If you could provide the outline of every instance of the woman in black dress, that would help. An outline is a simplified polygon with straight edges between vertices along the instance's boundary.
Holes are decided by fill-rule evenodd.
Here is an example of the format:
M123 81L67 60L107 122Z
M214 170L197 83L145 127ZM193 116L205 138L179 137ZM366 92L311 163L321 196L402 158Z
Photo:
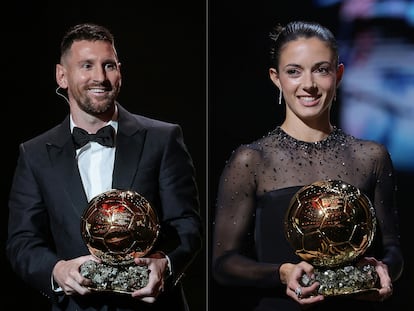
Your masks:
M383 301L392 295L392 283L400 277L403 267L403 258L400 250L397 212L395 204L395 175L390 155L384 146L376 142L358 139L344 132L332 124L330 113L344 70L343 64L339 63L337 43L331 31L317 23L294 21L284 27L278 26L272 34L270 78L280 93L280 103L284 99L286 114L284 121L267 135L249 144L242 145L233 152L222 173L219 184L213 232L212 260L212 272L217 283L235 288L248 288L248 294L256 293L252 304L241 304L245 310L334 310L348 310L354 307L376 310L384 305ZM302 274L313 275L315 267L298 257L286 239L284 231L284 218L292 196L302 187L316 181L329 179L341 180L360 189L372 202L377 220L377 228L373 242L359 262L373 265L378 275L378 289L376 293L328 297L317 293L318 282L308 287L301 286L300 281Z

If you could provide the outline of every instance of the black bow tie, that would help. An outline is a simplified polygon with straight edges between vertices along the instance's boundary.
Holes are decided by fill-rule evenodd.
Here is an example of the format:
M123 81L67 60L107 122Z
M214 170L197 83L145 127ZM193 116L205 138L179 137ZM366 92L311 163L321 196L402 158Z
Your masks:
M73 140L77 149L82 147L88 143L89 141L93 141L98 143L104 146L110 147L114 147L114 139L115 129L110 125L108 125L98 130L96 134L90 134L86 131L78 127L74 127L72 134Z

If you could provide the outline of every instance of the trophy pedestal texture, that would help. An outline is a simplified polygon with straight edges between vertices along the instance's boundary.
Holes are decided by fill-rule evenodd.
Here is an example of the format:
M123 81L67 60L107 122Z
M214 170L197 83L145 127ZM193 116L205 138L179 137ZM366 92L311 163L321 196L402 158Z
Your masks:
M367 265L359 267L354 264L365 252L372 242L376 227L376 220L373 206L368 197L354 186L340 180L328 180L324 181L318 181L303 187L292 197L285 219L285 236L297 255L314 266L315 270L315 278L311 279L305 274L302 278L302 286L308 286L317 280L320 284L318 293L326 296L345 295L359 293L375 289L377 284L378 276L373 266Z
M84 263L81 267L80 271L81 275L91 280L93 284L90 288L99 291L112 291L122 293L130 293L146 286L148 282L149 271L146 266L130 265L122 265L116 266L103 263L98 263L91 260Z
M375 287L378 277L374 267L370 265L366 265L361 267L357 267L349 265L337 268L319 269L315 269L315 278L311 279L305 273L302 277L301 282L303 286L310 286L316 281L320 283L318 290L318 294L321 294L325 296L330 296L354 294L373 289Z
M80 268L80 274L92 281L90 289L98 291L110 291L118 293L130 293L147 285L150 271L147 266L140 266L135 264L134 259L147 255L152 249L159 235L159 221L154 209L146 199L136 192L129 190L120 190L112 189L93 198L84 212L81 221L81 234L91 254L100 259L100 263L91 260L84 263Z

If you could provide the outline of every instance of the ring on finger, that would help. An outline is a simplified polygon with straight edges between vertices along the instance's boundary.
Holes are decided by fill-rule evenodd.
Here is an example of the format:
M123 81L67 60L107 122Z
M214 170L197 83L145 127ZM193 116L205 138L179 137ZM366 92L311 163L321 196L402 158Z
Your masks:
M299 285L294 291L297 297L300 299L302 295L302 289Z

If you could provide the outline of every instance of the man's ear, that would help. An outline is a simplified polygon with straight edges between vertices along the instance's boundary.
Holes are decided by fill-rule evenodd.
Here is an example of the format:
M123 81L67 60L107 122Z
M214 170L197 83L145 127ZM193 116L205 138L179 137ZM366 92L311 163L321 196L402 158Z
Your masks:
M60 64L57 64L56 67L56 81L60 88L61 87L63 89L67 89L68 85L67 86L66 74L65 76L66 71L64 67Z

